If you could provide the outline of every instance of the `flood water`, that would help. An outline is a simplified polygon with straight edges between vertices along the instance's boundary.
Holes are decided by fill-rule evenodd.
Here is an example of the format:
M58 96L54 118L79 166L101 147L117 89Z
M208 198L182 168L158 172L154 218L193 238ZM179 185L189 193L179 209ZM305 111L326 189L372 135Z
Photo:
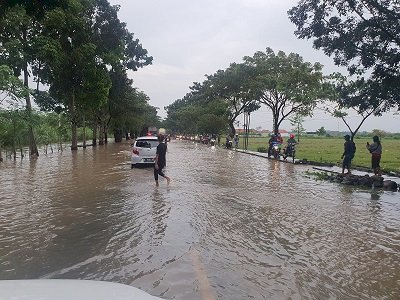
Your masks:
M160 180L160 187L155 187L152 168L130 168L130 143L114 144L70 152L43 154L36 160L6 161L0 164L0 279L62 278L102 280L123 283L137 287L153 295L168 299L400 299L400 193L347 187L334 183L317 181L304 175L307 167L265 159L220 148L174 140L168 146L166 174L173 180L168 188L164 180Z

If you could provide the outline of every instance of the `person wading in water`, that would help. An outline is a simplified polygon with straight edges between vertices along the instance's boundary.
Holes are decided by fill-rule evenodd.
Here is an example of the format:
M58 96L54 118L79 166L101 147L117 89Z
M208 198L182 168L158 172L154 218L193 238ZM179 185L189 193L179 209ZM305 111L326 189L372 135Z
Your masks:
M164 174L163 169L166 165L166 158L167 146L164 142L163 144L164 137L161 135L158 136L159 145L157 147L154 168L154 176L156 184L156 186L159 186L158 179L159 175L163 177L167 180L167 184L171 183L170 182L170 178Z

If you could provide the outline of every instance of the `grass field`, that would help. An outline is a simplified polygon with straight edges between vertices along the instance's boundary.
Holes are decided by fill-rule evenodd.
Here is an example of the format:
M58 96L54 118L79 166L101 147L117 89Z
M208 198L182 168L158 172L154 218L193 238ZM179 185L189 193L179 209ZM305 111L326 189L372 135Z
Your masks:
M319 138L315 137L301 137L300 142L296 148L296 157L299 159L306 159L310 161L326 162L336 164L341 164L341 157L343 150L344 139L336 137L323 137ZM386 171L391 171L400 172L400 139L382 138L382 144L383 150L381 162L381 168ZM356 138L354 141L357 148L355 156L352 162L353 166L371 167L371 156L365 146L367 142L372 143L372 138ZM249 139L248 150L255 151L260 147L268 148L267 142L269 138L265 137L253 137ZM243 149L243 138L240 139L239 147ZM284 138L285 142L288 138Z

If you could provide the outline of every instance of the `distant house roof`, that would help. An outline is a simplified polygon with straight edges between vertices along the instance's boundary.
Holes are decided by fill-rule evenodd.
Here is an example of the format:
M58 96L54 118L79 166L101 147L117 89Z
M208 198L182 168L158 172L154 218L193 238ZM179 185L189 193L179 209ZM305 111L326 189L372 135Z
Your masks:
M256 133L266 134L270 134L274 131L266 129L259 130L253 129L249 129L249 132ZM279 133L280 133L285 136L289 134L290 132L284 129L279 129ZM245 133L245 130L242 128L235 128L236 133L241 134Z
M235 128L235 131L238 133L244 133L244 129L242 128Z

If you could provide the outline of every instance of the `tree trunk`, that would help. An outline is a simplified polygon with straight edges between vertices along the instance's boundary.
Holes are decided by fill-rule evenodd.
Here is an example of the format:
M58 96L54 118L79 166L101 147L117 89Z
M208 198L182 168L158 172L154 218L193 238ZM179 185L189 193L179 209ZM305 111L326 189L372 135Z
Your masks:
M300 125L298 122L297 131L297 141L300 142Z
M99 145L104 145L104 134L102 121L100 121L99 128Z
M273 133L278 133L279 131L279 112L274 110L272 110L273 116Z
M93 147L97 146L97 125L98 127L96 120L96 119L95 117L92 127L93 125L93 134L92 143Z
M24 157L23 148L20 137L18 137L18 144L19 146L21 159Z
M86 127L85 116L83 113L83 149L86 149Z
M78 149L77 144L77 119L75 107L75 90L76 89L72 88L71 103L70 107L71 119L72 117L71 124L72 140L71 143L71 150L74 151Z
M123 131L120 129L114 129L114 137L115 143L121 143L122 141L123 135Z
M63 151L62 143L61 128L61 115L59 112L58 117L58 135L59 147L58 151Z
M106 123L105 125L104 123L103 132L104 130L103 136L104 134L104 143L107 144L108 142L107 126Z
M13 120L13 134L12 147L12 151L14 156L14 160L16 160L16 122L17 121Z
M39 156L38 148L37 147L33 130L33 127L31 123L32 107L29 93L25 98L26 104L26 108L28 119L28 136L29 142L30 156ZM24 81L24 87L29 88L28 76L29 78L27 63L24 63L23 71Z
M235 135L236 131L234 125L234 120L231 120L229 123L229 125L231 133L231 137L233 137Z

